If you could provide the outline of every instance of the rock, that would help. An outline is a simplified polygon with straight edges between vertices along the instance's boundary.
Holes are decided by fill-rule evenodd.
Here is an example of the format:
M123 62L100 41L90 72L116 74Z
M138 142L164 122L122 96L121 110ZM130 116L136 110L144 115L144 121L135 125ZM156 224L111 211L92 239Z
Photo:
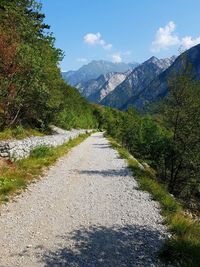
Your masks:
M54 135L47 135L43 137L38 137L34 136L26 138L22 140L18 140L4 141L0 142L0 157L9 158L12 160L17 160L28 157L33 149L37 147L42 146L55 147L63 144L71 139L73 139L83 133L86 133L86 130L75 130L70 131L66 131L55 126L51 126L53 134ZM93 130L87 130L91 132Z
M4 153L0 153L0 156L6 158L4 157L8 157L10 155L6 152L2 152Z

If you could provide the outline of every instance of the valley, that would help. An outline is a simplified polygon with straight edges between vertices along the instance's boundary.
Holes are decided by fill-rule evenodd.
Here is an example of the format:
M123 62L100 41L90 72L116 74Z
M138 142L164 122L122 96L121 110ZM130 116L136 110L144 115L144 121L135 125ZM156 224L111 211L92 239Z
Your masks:
M158 267L163 266L200 267L200 76L200 47L198 1L194 5L184 2L179 5L173 1L174 9L167 1L160 3L144 3L126 0L122 1L109 0L105 4L101 1L0 0L0 230L0 266L11 267L63 266L70 267L139 267Z
M129 68L126 72L118 72L117 70L120 66L116 64L115 72L105 71L104 62L100 61L93 62L86 65L79 70L72 73L68 72L69 77L66 77L63 73L63 77L66 82L70 83L71 79L75 79L72 84L76 87L81 94L83 96L90 102L122 110L126 110L130 107L133 107L139 110L145 110L145 108L158 101L163 97L167 95L167 90L168 84L172 78L172 76L179 73L179 75L184 74L188 66L191 65L193 76L195 79L199 79L200 71L200 45L197 45L177 57L173 56L171 58L159 59L155 57L152 57L143 63L139 64L128 64ZM90 72L90 64L98 64L101 75L95 79L89 79L86 72ZM84 80L77 82L75 78L79 71L85 72Z

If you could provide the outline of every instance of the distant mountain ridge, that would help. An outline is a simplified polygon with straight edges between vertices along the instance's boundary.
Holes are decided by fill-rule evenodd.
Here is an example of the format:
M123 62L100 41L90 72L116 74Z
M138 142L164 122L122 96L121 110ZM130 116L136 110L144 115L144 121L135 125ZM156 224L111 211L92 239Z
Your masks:
M137 95L155 78L162 72L170 66L174 60L174 57L171 58L159 59L155 57L151 57L150 59L141 64L132 71L121 84L120 84L109 94L100 102L100 104L108 106L115 108L122 109L128 100L133 97Z
M130 70L128 72L122 73L111 72L100 76L96 79L91 80L86 82L82 82L76 85L76 87L82 95L83 96L87 98L90 102L93 102L98 103L120 84L126 78L127 74Z
M83 76L79 76L79 82L75 86L83 96L91 102L98 103L107 106L123 110L127 110L129 106L134 106L136 109L141 110L162 98L166 96L168 91L168 80L174 75L184 71L190 63L192 67L192 74L195 79L200 79L200 43L186 51L176 58L174 55L170 58L159 59L154 56L141 64L132 65L123 63L117 64L105 61L94 61L84 66L77 71L72 71L65 74L66 79L71 79L75 81L77 75L81 74ZM100 75L96 78L89 79L89 77L93 77L103 71L106 73ZM114 68L116 71L109 71L109 70Z
M62 72L62 76L64 80L68 83L73 86L81 82L86 82L93 79L97 79L100 75L104 75L111 72L125 72L130 69L132 69L137 66L139 65L139 64L135 62L131 63L114 63L109 61L101 60L95 60L83 66L76 71L74 71Z
M128 74L126 74L130 71L123 73L114 73L106 82L100 89L97 94L94 95L96 100L97 99L100 102L109 94L120 84L125 80Z
M90 95L97 93L107 80L108 80L112 77L113 73L114 72L110 72L105 74L100 75L97 79L92 79L88 81L82 81L75 85L75 86L83 96L87 98L91 96Z
M191 68L190 73L191 77L192 77L196 80L200 80L200 43L186 51L176 58L172 65L163 72L161 73L146 86L143 90L133 97L128 100L126 104L121 108L126 110L128 106L133 106L140 110L144 109L148 105L157 102L161 98L165 97L168 92L168 81L175 75L180 74L184 74L184 73L188 67Z

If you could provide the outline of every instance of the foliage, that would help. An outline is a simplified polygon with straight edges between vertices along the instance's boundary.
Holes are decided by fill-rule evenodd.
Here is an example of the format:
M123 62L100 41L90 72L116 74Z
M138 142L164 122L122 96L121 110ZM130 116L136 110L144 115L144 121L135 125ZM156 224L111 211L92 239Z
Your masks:
M16 126L22 124L28 124L34 127L43 127L52 122L57 122L65 128L78 127L94 127L96 122L94 120L93 111L91 107L79 94L76 89L74 89L65 84L61 77L60 70L58 66L63 56L61 49L56 49L54 45L55 40L50 32L48 32L49 26L44 23L45 16L41 12L41 5L34 0L12 0L10 1L1 1L0 6L0 103L0 128L2 129Z
M26 128L28 127L23 127L19 125L13 128L6 128L2 131L0 133L0 140L15 139L23 139L30 136L43 136L44 134L44 133L35 128L36 129Z
M59 126L65 129L78 128L96 128L96 123L97 125L96 119L93 113L93 109L88 103L79 93L77 90L69 86L64 85L65 90L64 93L61 105L61 110L57 113L57 117L55 119L55 123Z
M166 168L165 176L163 178L168 184L168 188L170 192L190 199L191 195L196 196L199 194L198 189L200 182L199 174L200 172L200 166L199 162L200 158L200 108L199 110L200 102L200 84L192 80L188 74L177 76L170 82L169 91L169 95L166 99L163 109L163 115L166 126L172 134L169 140L168 150L165 156L166 160L165 164Z

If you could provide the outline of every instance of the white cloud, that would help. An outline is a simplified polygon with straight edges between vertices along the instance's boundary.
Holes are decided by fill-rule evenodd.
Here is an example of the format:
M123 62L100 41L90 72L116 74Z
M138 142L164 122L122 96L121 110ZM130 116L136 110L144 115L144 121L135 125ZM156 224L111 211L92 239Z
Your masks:
M176 28L176 24L172 21L170 21L164 28L160 27L156 33L155 39L152 43L151 50L153 52L160 52L161 50L165 50L171 48L169 47L178 45L182 47L184 49L188 49L191 47L200 43L200 36L196 38L192 38L191 36L186 36L182 38L179 38L177 34L174 33Z
M76 60L77 62L86 63L88 60L85 58L77 58Z
M156 34L155 39L152 43L152 52L159 52L160 50L167 49L171 46L173 46L179 44L179 39L177 35L173 34L175 30L176 26L174 22L172 21L170 21L164 28L160 27L158 30Z
M84 42L90 45L99 45L103 47L104 49L108 50L112 48L112 44L107 43L101 38L101 34L98 32L96 33L89 33L84 36Z
M191 47L196 45L200 43L200 36L196 38L192 38L191 36L187 36L183 38L182 38L181 42L181 46L185 49L189 49Z
M122 58L120 54L121 53L116 53L112 55L112 60L114 63L118 63L122 62Z
M99 32L95 34L91 33L89 33L84 36L84 42L88 44L98 44L100 40L101 35Z

